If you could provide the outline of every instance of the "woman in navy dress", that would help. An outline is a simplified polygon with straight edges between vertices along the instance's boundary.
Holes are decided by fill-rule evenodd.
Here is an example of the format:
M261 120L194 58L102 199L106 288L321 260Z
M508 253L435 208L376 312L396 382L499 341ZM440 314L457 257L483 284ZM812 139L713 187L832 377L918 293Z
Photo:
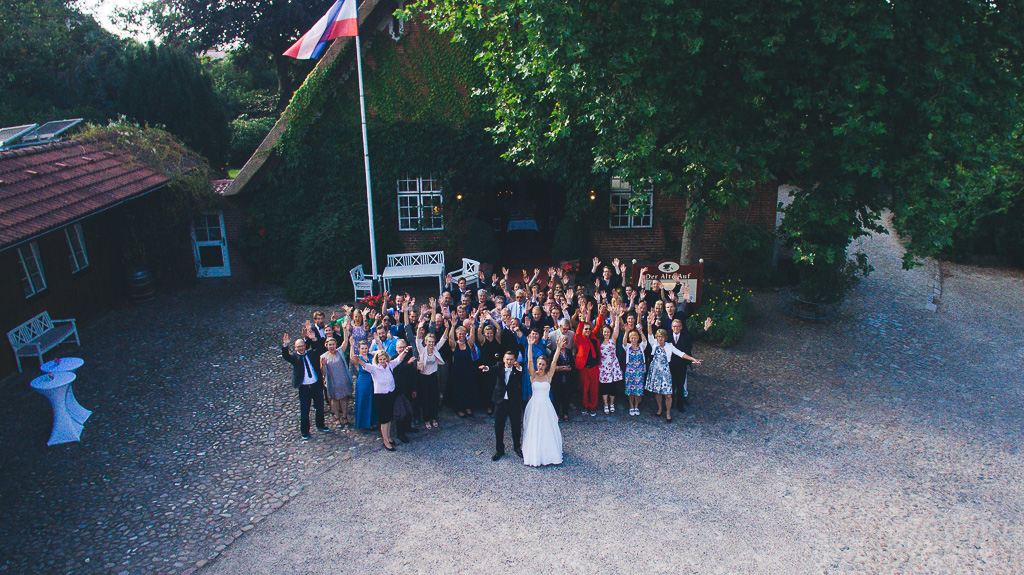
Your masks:
M479 352L475 345L476 337L476 329L474 325L468 333L464 325L457 326L453 323L447 339L455 342L452 346L453 357L445 399L448 406L456 412L459 417L472 416L472 407L476 400L477 362Z

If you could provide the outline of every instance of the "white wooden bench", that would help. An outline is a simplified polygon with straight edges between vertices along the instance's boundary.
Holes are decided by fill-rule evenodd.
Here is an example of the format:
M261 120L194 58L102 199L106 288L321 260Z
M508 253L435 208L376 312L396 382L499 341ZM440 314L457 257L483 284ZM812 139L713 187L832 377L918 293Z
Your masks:
M373 295L373 278L367 278L365 275L362 264L360 264L350 270L350 275L352 279L355 299L358 301L360 292L366 292L367 295Z
M382 276L385 291L390 291L390 283L392 279L403 278L437 277L439 282L439 294L444 288L443 283L445 274L444 257L444 251L423 252L396 254L389 254L387 264Z
M7 333L8 339L14 351L19 372L23 372L20 362L20 357L37 357L41 366L43 354L59 345L73 335L76 343L80 345L75 319L59 320L51 320L49 313L44 311Z

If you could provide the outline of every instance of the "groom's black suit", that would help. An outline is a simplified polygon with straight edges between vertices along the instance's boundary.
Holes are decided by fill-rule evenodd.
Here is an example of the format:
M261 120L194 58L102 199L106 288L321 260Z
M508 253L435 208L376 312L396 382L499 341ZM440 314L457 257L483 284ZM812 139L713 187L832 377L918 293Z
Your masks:
M506 384L506 369L503 362L489 368L492 373L496 373L495 387L491 398L495 404L495 426L496 454L504 454L504 432L506 419L510 420L514 450L519 453L521 447L523 402L522 397L522 388L523 372L521 368L512 367Z

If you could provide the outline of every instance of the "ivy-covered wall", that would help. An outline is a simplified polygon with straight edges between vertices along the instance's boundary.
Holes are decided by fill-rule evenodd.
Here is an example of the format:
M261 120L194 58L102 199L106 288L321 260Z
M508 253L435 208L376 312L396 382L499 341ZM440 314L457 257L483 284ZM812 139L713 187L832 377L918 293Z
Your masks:
M445 227L441 249L455 246L467 221L484 198L477 191L498 181L517 178L519 170L501 158L501 150L494 144L484 111L469 94L482 77L462 48L413 21L405 23L405 36L396 43L386 31L375 34L369 53L364 58L370 156L378 265L382 271L387 253L401 250L397 227L396 182L400 177L439 174L444 191ZM256 192L250 205L251 221L240 243L265 278L286 284L288 297L301 302L332 302L351 297L350 269L360 263L370 272L365 185L356 80L354 70L340 87L345 59L333 69L315 71L293 99L291 121L277 148L282 160Z

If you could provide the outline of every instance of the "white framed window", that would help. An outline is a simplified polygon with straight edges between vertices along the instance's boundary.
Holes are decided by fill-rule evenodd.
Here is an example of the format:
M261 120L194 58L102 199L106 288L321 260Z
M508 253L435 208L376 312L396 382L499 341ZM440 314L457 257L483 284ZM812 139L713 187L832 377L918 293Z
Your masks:
M81 224L77 223L63 229L64 231L69 251L69 260L72 273L76 273L86 268L89 264Z
M444 230L443 210L440 180L432 175L425 178L414 178L408 177L397 182L399 231Z
M631 209L638 206L629 202L634 194L633 189L628 183L617 177L612 177L611 182L609 228L616 229L641 228L651 228L653 224L653 187L648 185L643 194L646 200L643 204L639 204L640 209L639 213L632 214Z
M26 299L40 292L46 288L46 283L37 242L33 242L17 248L22 271L22 284L24 293Z

